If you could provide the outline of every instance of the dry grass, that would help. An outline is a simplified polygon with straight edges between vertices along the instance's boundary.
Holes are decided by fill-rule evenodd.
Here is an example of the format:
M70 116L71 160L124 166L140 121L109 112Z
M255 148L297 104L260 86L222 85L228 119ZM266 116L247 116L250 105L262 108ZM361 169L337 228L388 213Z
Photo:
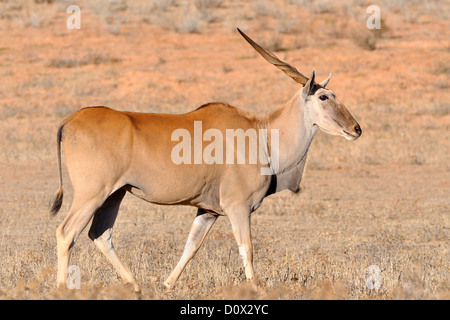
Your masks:
M260 282L257 290L246 287L241 263L227 219L221 217L196 257L188 266L174 291L165 293L160 283L167 277L179 257L193 216L193 208L162 208L145 204L133 198L126 198L116 226L115 241L119 253L130 267L143 288L142 299L238 298L241 294L251 294L251 299L282 298L282 299L344 298L345 299L435 299L448 298L448 249L445 244L448 238L448 218L445 202L438 201L439 195L421 201L400 198L395 195L396 186L388 187L389 194L376 190L377 178L353 178L352 183L366 182L366 191L357 191L358 186L350 187L350 192L334 192L321 186L341 179L341 171L314 172L304 183L308 186L300 197L284 194L268 199L260 211L253 216L255 265ZM51 220L45 215L45 204L38 199L31 199L26 193L27 201L22 208L16 205L15 218L2 219L1 284L3 298L25 299L83 298L83 299L136 299L134 294L121 286L121 281L94 245L83 235L74 249L72 263L81 267L82 290L58 291L54 288L56 263L54 231L63 216ZM378 265L381 269L382 284L379 290L369 290L366 284L369 265ZM358 201L358 193L378 191L377 200ZM45 198L45 192L35 191L31 198ZM29 214L33 202L42 214ZM409 176L409 172L397 172L397 178ZM408 168L422 174L418 168ZM316 190L328 190L318 195ZM19 228L16 221L23 221Z
M443 12L433 19L439 7L419 1L408 1L408 15L399 8L400 2L379 1L387 28L372 52L361 48L353 41L351 30L359 23L367 5L365 1L352 1L345 5L329 1L176 1L119 1L79 2L82 9L82 30L72 31L65 30L65 2L1 1L0 6L0 72L0 141L0 298L21 299L349 299L449 299L449 211L450 151L449 120L448 20ZM188 266L173 291L167 293L161 285L180 257L195 212L193 208L150 205L130 196L125 197L114 232L114 241L119 254L131 269L143 291L139 297L123 286L115 271L83 232L75 247L71 262L81 268L81 290L56 290L56 249L55 231L70 206L71 188L66 171L64 178L66 198L61 212L54 220L48 217L48 203L57 186L55 135L58 122L71 112L88 105L107 105L122 110L177 113L189 111L208 101L225 101L252 112L266 113L288 100L299 88L281 73L263 62L236 34L235 27L241 27L308 76L314 67L320 79L334 72L329 86L348 107L363 127L363 137L352 143L319 132L311 147L300 196L283 193L268 197L252 219L258 285L256 289L245 283L243 269L227 217L220 218L197 255ZM381 288L372 291L367 287L368 267L376 264L381 270Z

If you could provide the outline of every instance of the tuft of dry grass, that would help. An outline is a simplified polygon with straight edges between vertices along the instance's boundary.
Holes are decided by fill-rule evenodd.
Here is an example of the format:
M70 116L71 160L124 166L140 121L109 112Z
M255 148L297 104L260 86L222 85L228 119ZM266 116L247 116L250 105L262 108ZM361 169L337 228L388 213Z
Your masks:
M89 52L85 57L80 59L67 57L52 59L48 64L49 67L60 68L69 68L80 67L88 65L109 64L116 64L121 62L121 58L112 57L101 52Z

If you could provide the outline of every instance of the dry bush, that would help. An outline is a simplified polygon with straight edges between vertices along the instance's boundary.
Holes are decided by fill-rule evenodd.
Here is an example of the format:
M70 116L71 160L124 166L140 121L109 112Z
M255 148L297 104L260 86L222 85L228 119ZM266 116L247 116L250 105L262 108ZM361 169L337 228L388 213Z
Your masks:
M369 29L365 28L357 28L359 29L355 29L352 33L352 41L361 48L363 49L370 50L375 50L377 46L378 36L377 38L376 33Z
M184 33L197 33L201 31L204 25L202 21L198 12L194 11L186 11L178 20L177 18L177 22L175 25L175 29L177 32Z
M196 8L201 12L208 10L214 9L218 8L222 6L224 2L224 0L194 0L193 2Z

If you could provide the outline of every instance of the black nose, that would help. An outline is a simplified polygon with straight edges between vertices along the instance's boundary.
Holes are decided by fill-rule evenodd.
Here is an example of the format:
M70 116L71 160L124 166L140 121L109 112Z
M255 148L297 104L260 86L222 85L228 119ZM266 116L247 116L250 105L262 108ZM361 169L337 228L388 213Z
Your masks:
M361 135L362 131L360 126L358 125L356 125L354 129L357 134L360 135Z

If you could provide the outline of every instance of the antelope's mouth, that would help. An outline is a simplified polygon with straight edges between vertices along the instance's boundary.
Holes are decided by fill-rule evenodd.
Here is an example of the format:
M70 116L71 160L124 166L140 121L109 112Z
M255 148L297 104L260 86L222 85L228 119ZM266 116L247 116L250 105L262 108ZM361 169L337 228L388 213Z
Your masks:
M354 140L355 140L360 137L361 133L350 133L344 130L343 133L344 133L343 136L345 139L353 141Z

